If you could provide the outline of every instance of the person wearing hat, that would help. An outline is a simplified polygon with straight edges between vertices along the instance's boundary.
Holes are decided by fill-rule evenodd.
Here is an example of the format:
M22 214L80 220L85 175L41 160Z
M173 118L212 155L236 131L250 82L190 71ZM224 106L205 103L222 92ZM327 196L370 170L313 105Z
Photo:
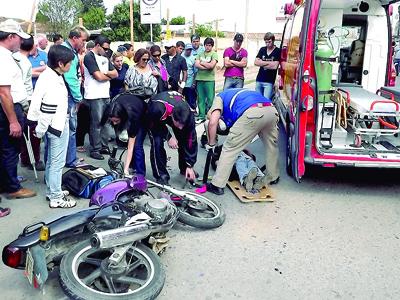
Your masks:
M248 51L241 47L243 42L243 35L239 33L236 33L233 40L234 40L233 47L226 48L223 54L225 71L224 74L225 80L223 90L231 88L242 88L244 84L244 69L247 65Z
M1 141L0 154L0 188L1 192L8 193L8 198L25 198L32 197L36 195L34 191L22 187L18 179L17 172L17 168L21 146L21 141L22 129L24 126L24 115L21 103L27 96L22 77L22 73L17 63L12 57L12 53L18 51L23 39L28 39L30 36L24 32L16 21L10 19L0 23L0 64L4 70L0 74L0 137ZM3 216L3 209L1 210Z
M164 60L169 76L168 82L171 87L171 90L177 91L181 93L186 84L187 76L187 69L186 60L180 55L177 52L175 43L171 41L167 41L164 46L167 53L160 57Z
M195 78L197 70L195 67L195 58L192 53L193 47L191 43L187 43L184 48L184 50L182 53L182 57L186 60L187 68L187 78L185 86L183 90L183 96L184 94L186 100L192 109L195 110L196 108L196 103L197 95L196 91Z
M271 99L273 92L273 88L275 81L279 64L281 53L280 49L274 45L275 37L271 32L265 33L264 39L266 46L260 48L255 60L255 65L260 67L259 71L256 78L256 91L260 92L265 97Z

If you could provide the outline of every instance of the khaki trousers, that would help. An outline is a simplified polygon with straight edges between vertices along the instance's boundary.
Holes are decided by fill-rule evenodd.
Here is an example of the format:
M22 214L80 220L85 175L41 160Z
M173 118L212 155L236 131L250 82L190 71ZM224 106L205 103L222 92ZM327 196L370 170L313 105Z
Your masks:
M266 169L265 174L267 177L267 183L279 177L279 168L278 159L279 155L278 142L278 124L279 118L276 109L272 106L266 106L264 107L252 107L246 110L240 118L235 123L231 128L226 140L224 143L216 172L213 177L212 184L221 188L225 187L231 172L233 166L239 154L252 140L258 134L262 140L265 146L265 153Z

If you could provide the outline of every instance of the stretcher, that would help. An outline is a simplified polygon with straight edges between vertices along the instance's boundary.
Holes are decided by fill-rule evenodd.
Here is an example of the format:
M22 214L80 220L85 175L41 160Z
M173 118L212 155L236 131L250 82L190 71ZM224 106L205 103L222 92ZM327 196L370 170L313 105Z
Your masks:
M372 93L360 87L352 86L345 86L337 89L345 101L345 105L341 105L342 110L344 106L346 110L345 114L346 118L340 120L341 127L346 128L343 123L344 119L348 129L354 132L354 146L360 147L363 140L375 141L381 136L394 135L400 132L399 126L400 112L400 104L395 101L395 97L391 92L384 90L378 90L377 94ZM343 117L343 110L338 115Z

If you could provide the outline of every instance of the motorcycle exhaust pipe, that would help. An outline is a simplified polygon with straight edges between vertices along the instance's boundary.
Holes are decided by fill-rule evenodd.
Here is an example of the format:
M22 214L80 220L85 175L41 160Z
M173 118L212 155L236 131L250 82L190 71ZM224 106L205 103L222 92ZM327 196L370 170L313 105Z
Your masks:
M148 225L144 224L138 224L136 225L123 227L104 231L93 234L90 240L91 244L93 248L105 249L123 245L129 244L134 242L145 238L151 234L152 232Z

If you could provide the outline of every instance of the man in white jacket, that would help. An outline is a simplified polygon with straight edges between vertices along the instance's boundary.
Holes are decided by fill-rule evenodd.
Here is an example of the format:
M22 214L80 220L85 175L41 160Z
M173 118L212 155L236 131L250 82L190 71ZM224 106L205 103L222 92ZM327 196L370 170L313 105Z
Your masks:
M50 202L49 204L50 208L70 208L76 206L76 201L71 199L67 198L68 193L61 190L62 175L62 171L65 164L69 135L68 98L68 93L63 76L69 69L74 56L73 52L65 46L59 45L55 45L50 48L48 54L48 67L41 75L38 80L33 94L30 108L28 114L28 121L36 124L34 135L39 138L44 137L47 149L47 157L45 173L45 179L47 187L46 192L46 197Z

